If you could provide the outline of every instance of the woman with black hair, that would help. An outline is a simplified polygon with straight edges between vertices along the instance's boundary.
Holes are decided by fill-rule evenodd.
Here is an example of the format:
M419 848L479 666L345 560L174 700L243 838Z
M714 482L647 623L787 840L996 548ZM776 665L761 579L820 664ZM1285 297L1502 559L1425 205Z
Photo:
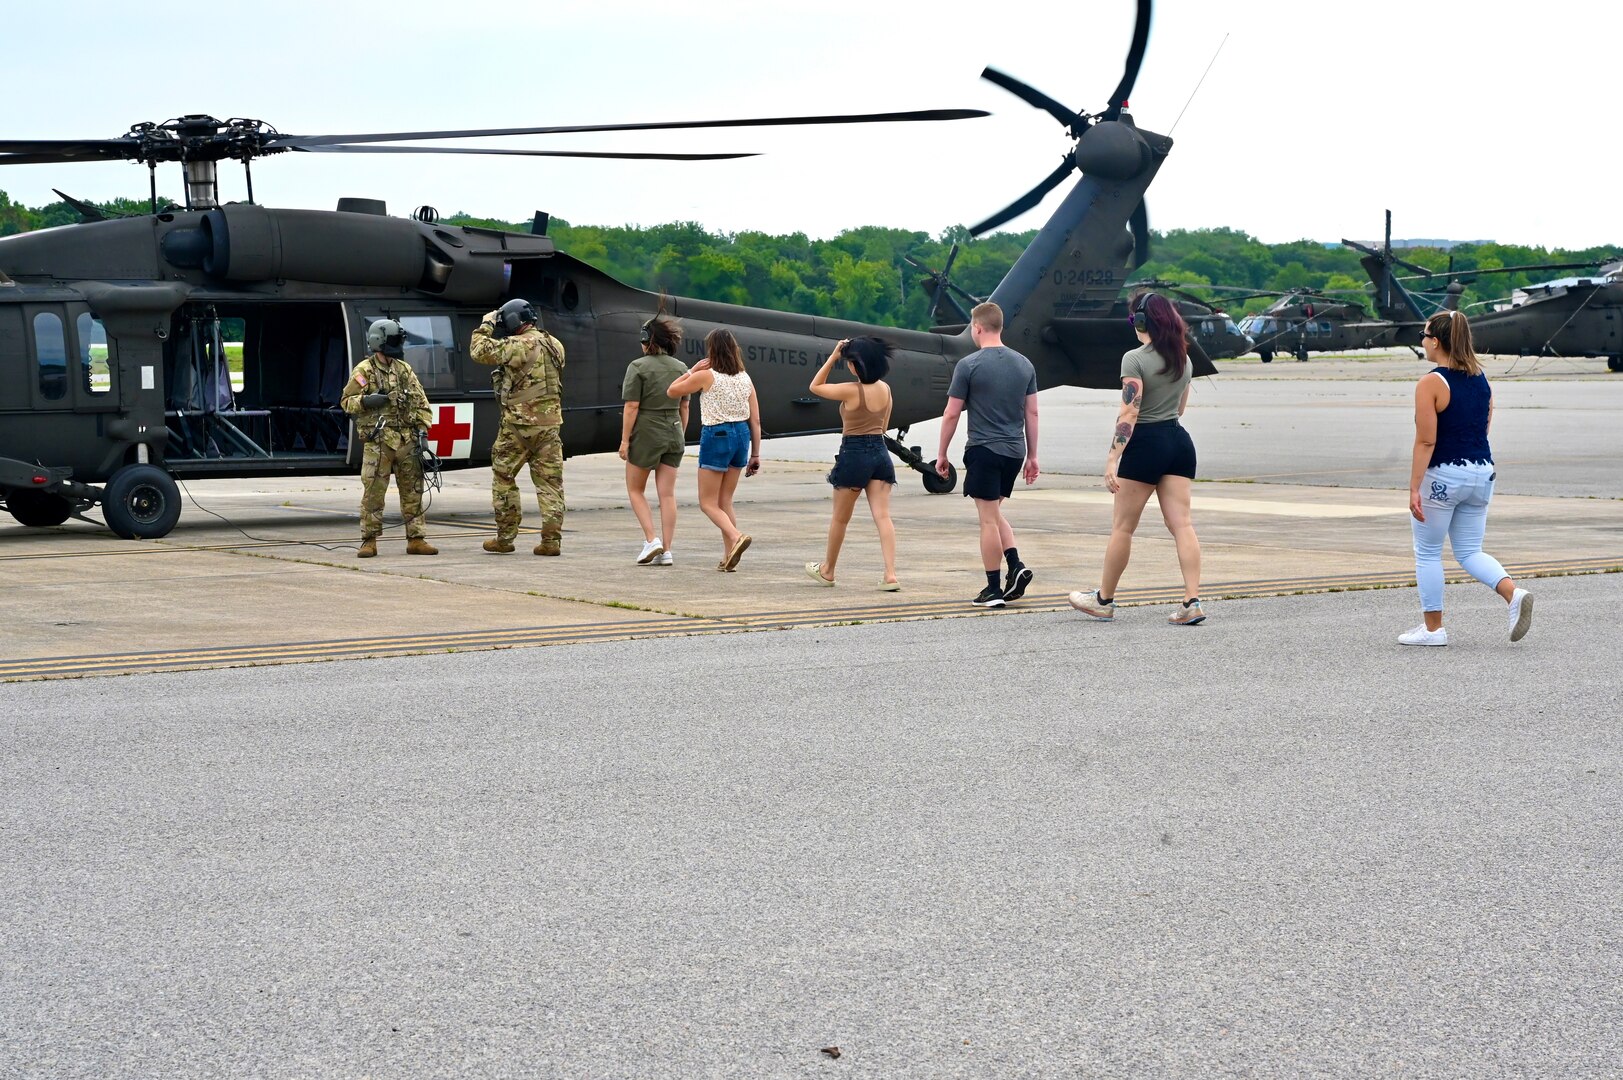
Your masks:
M673 544L677 513L675 489L679 466L683 459L689 404L686 396L673 403L666 393L669 386L688 372L686 366L674 356L682 341L682 330L673 320L657 315L642 327L642 355L629 365L622 382L623 420L619 457L626 462L626 484L629 503L646 539L636 560L639 565L674 565ZM660 510L660 531L656 534L646 491L649 476L654 475Z
M1192 480L1197 466L1194 442L1179 422L1187 403L1192 367L1188 361L1186 324L1174 303L1150 291L1134 297L1129 308L1140 347L1124 354L1121 366L1122 402L1103 477L1114 498L1112 529L1106 549L1099 589L1091 592L1072 592L1069 597L1072 607L1100 620L1114 619L1116 588L1129 560L1133 536L1150 494L1156 495L1166 527L1174 539L1184 584L1184 601L1167 620L1174 625L1197 625L1206 618L1199 599L1200 547L1190 514Z
M833 488L833 508L824 561L806 563L804 572L820 586L833 587L836 563L858 498L865 492L879 537L885 572L877 588L891 593L900 589L895 568L895 534L889 511L890 493L896 482L894 467L884 441L892 406L892 390L883 379L888 372L893 345L875 336L842 339L812 379L809 390L818 397L838 402L842 423L842 442L827 480ZM854 373L857 381L832 383L827 380L837 364Z

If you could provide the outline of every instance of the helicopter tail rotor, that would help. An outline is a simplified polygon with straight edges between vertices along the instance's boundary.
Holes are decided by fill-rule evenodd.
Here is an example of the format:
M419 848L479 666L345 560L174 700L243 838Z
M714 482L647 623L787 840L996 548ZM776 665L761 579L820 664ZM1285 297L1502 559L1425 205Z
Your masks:
M1016 201L971 227L970 234L978 237L1033 208L1075 171L1116 179L1133 175L1143 167L1148 150L1123 117L1147 47L1151 18L1152 0L1137 0L1134 33L1121 78L1102 113L1092 115L1071 109L1019 79L988 66L981 77L1056 118L1077 143L1053 171ZM1130 224L1134 266L1141 265L1149 259L1149 236L1146 207L1141 203L1134 209Z

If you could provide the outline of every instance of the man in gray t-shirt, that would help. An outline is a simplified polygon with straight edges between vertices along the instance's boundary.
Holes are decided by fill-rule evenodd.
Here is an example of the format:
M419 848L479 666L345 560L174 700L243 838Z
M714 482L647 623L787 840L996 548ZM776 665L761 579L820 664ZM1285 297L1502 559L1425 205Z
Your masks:
M975 500L980 527L980 548L988 585L972 602L979 607L999 607L1022 596L1034 575L1019 559L1012 529L1003 514L1002 503L1012 493L1015 477L1023 473L1028 486L1039 476L1037 452L1038 391L1034 366L1026 357L1002 344L1003 314L998 304L986 303L973 308L969 333L978 350L956 363L943 420L936 466L939 476L947 476L949 446L962 412L969 412L968 439L964 457L964 494ZM1009 567L1006 580L999 582L999 567L1005 558Z

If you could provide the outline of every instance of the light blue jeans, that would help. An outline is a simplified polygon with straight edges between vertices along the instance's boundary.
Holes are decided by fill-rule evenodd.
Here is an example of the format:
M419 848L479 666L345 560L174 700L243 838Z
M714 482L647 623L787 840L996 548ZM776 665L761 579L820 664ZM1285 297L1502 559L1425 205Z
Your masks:
M1492 464L1453 465L1445 464L1427 468L1421 481L1421 496L1425 522L1411 518L1418 588L1423 612L1443 611L1444 573L1441 554L1445 536L1449 540L1456 561L1479 581L1493 589L1507 576L1500 562L1481 550L1495 474Z

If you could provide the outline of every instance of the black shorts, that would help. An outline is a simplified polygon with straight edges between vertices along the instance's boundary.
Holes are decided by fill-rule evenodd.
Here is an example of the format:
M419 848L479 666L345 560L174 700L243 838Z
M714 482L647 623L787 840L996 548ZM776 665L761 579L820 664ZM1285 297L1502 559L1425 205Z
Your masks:
M1137 425L1118 463L1118 477L1152 485L1157 484L1163 476L1171 475L1194 479L1197 463L1195 447L1189 434L1177 420Z
M843 437L833 467L827 475L828 483L837 488L865 490L870 482L877 480L894 485L896 480L893 462L882 435L852 435Z
M1009 457L980 446L968 446L964 454L965 475L962 493L967 497L993 501L1011 496L1016 478L1022 473L1024 462L1022 457Z

